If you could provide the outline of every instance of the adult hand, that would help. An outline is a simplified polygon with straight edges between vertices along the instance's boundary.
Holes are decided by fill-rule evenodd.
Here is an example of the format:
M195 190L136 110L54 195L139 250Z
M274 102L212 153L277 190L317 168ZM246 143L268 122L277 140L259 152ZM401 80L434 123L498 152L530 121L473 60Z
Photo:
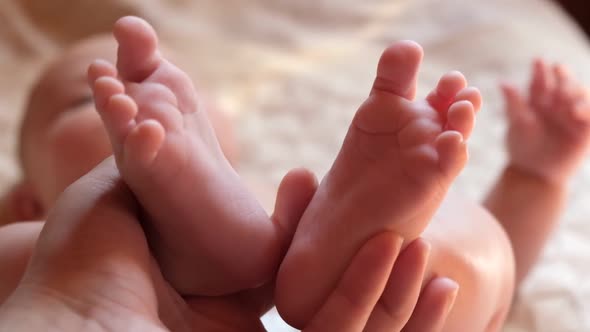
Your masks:
M50 215L41 234L25 275L14 293L0 308L0 331L163 331L264 331L260 317L272 304L272 282L258 289L222 297L181 297L163 278L151 254L138 215L138 207L132 195L121 180L112 159L108 159L65 191ZM334 292L305 331L398 331L436 331L444 321L457 287L447 279L435 279L425 287L416 306L429 247L421 240L407 247L391 270L399 252L401 240L386 232L375 237L360 250ZM273 221L294 229L316 188L315 181L308 172L294 171L285 177L278 194Z
M331 331L354 332L398 331L411 332L433 332L441 330L457 295L458 285L452 280L436 276L426 283L422 289L424 274L428 263L429 245L420 238L411 243L400 253L401 239L392 233L382 233L372 238L359 250L341 279L338 285L305 331L310 332Z

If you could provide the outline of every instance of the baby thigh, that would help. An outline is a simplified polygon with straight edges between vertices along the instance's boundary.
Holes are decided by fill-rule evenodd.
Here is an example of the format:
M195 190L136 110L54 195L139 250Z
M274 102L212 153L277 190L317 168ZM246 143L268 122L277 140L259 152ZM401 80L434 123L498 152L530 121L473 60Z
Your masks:
M44 222L20 222L5 225L0 227L0 305L10 296L19 283L25 271L41 230L43 226Z
M460 289L454 306L443 331L456 332L498 331L506 318L512 299L514 284L514 259L509 239L498 222L480 205L449 195L437 213L433 221L422 235L431 243L432 248L427 276L446 276L459 283Z

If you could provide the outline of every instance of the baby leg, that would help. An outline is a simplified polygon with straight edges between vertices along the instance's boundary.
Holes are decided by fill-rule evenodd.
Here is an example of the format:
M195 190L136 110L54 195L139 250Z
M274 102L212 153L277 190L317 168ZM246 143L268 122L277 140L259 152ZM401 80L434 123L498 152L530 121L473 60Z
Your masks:
M444 330L449 332L498 331L502 326L510 307L513 295L515 270L513 253L509 239L498 221L485 208L454 195L448 195L422 236L432 245L426 281L433 276L445 276L457 281L460 287L454 306L447 319Z

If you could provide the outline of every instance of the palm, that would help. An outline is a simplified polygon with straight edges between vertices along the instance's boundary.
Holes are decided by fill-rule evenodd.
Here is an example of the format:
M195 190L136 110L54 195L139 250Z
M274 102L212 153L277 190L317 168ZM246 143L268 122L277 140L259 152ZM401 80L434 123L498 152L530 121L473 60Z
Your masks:
M513 162L520 164L537 164L541 163L546 164L547 161L551 162L547 156L551 156L555 149L559 149L560 142L548 137L545 133L548 131L544 122L537 118L531 118L524 121L511 124L509 128L507 138L510 157Z
M569 175L582 159L588 136L585 124L578 123L573 119L563 118L568 115L567 110L561 110L558 104L554 106L541 109L528 106L529 110L522 112L528 115L512 120L508 129L507 144L511 162L522 169L530 171L537 175L549 178L564 175Z
M174 290L162 276L158 266L152 257L142 228L136 215L137 206L126 186L122 183L112 159L105 162L92 172L94 176L84 177L64 192L47 222L44 232L48 234L40 239L37 252L32 257L31 267L24 278L30 282L23 284L35 284L67 298L72 298L82 303L87 302L103 311L122 313L157 327L163 325L174 331L210 330L215 331L263 331L260 317L270 306L272 294L270 285L244 293L214 298L198 297L184 298ZM54 262L49 266L42 262L50 256Z

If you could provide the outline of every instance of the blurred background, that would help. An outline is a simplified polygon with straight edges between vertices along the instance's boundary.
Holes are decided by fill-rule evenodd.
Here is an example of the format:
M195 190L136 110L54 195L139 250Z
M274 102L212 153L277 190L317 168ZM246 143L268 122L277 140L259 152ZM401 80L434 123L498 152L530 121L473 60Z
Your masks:
M321 177L327 170L335 156L353 114L368 92L380 53L391 41L413 38L425 47L425 60L420 74L419 95L423 97L445 71L460 70L483 92L484 104L471 144L471 161L453 189L475 200L480 200L505 162L503 104L497 85L504 80L526 86L531 59L539 56L568 65L579 79L590 85L590 49L585 31L590 32L590 3L585 0L459 0L326 0L304 1L274 0L106 0L102 1L84 0L2 0L0 4L0 189L5 189L17 179L19 172L14 155L17 129L29 88L45 62L65 47L92 34L108 33L116 18L131 14L143 17L153 24L166 44L175 51L176 64L188 72L219 108L230 113L236 124L241 158L237 170L250 181L273 189L288 169L299 166L309 167ZM567 213L538 266L518 295L505 331L590 331L590 229L590 164L589 160L573 184ZM290 331L274 312L264 318L270 331ZM272 194L264 198L266 206L272 206Z
M557 2L571 15L584 30L588 34L590 34L590 2L583 0L554 0Z

